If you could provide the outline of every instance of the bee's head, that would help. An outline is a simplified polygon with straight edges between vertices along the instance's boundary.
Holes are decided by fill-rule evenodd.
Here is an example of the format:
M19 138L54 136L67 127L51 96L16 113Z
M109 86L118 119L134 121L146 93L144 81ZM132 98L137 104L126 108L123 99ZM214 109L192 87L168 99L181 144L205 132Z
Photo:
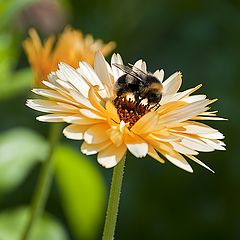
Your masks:
M156 91L156 90L154 91L149 91L146 98L148 99L148 104L155 104L159 103L162 97L162 93L160 91Z

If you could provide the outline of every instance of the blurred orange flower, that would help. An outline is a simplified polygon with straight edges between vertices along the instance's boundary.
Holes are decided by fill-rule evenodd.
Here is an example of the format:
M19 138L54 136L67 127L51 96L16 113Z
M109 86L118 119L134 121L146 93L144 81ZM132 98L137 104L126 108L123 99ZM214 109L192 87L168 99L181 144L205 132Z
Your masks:
M115 48L116 44L114 42L110 42L105 45L102 40L98 39L95 40L92 35L88 35L84 36L82 32L73 29L69 27L66 27L63 33L59 37L55 44L55 36L50 36L43 45L35 29L30 29L29 32L30 37L26 39L23 43L23 47L28 57L29 63L31 64L34 76L33 87L44 87L42 81L47 79L48 74L53 71L56 71L59 62L64 62L76 68L81 60L93 65L94 57L96 51L101 51L105 57L107 55Z

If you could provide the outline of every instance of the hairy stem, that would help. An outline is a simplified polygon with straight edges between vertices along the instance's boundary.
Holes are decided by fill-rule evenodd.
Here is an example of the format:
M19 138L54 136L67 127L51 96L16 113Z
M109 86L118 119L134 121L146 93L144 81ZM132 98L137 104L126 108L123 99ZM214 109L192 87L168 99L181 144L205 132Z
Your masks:
M109 198L107 212L104 229L103 236L102 240L112 240L114 237L115 228L117 220L118 209L119 205L121 190L122 182L123 178L124 170L126 155L124 155L121 161L114 167L112 180Z

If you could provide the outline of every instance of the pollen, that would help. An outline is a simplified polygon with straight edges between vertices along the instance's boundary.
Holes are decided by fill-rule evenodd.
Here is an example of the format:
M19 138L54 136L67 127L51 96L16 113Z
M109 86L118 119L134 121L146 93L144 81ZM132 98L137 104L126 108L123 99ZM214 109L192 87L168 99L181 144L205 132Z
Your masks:
M147 105L139 104L131 99L128 99L125 97L121 98L116 98L114 102L116 109L117 107L117 112L120 118L120 120L126 122L124 123L129 123L129 129L142 117L147 113L150 111L150 110Z

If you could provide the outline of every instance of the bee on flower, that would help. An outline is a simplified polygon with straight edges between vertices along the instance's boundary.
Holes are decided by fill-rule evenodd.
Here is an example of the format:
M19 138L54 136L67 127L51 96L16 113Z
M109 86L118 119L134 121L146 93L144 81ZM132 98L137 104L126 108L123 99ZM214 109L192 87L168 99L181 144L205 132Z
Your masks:
M51 73L48 77L48 81L42 81L46 89L36 88L33 92L47 99L33 99L27 100L27 106L47 114L37 117L38 121L51 122L65 122L70 124L62 131L68 139L83 140L81 150L85 155L97 154L97 161L106 168L114 167L123 157L127 150L140 159L148 155L162 163L166 160L189 172L193 171L186 158L192 160L212 171L212 170L196 157L201 152L210 152L216 150L225 150L225 144L220 140L225 137L219 131L205 124L198 122L198 120L223 120L216 116L216 111L209 111L209 105L215 101L207 99L206 95L191 95L202 86L201 85L184 91L179 91L182 81L182 76L179 71L164 80L164 70L157 70L152 74L147 72L146 62L140 60L126 69L120 54L113 54L110 66L106 61L101 53L97 52L95 56L93 67L85 61L81 61L78 68L74 68L64 63L59 63L57 71ZM151 76L154 83L147 91L143 82L141 86L132 86L127 79L135 78L134 85L142 80L140 76ZM123 84L125 90L119 95L119 82ZM156 95L152 96L152 92L160 94L156 105ZM132 75L138 75L139 79L135 81L137 77Z
M100 50L105 57L115 48L116 44L112 42L105 44L99 39L95 40L92 35L88 35L84 36L82 32L73 29L69 27L66 27L63 33L59 37L57 41L55 41L56 37L51 35L42 45L42 43L35 29L30 29L29 33L30 37L23 42L23 46L33 70L34 78L33 87L46 87L42 83L42 81L47 79L48 74L52 72L57 70L58 64L60 62L64 62L75 68L78 66L79 61L83 61L93 65L95 53Z

